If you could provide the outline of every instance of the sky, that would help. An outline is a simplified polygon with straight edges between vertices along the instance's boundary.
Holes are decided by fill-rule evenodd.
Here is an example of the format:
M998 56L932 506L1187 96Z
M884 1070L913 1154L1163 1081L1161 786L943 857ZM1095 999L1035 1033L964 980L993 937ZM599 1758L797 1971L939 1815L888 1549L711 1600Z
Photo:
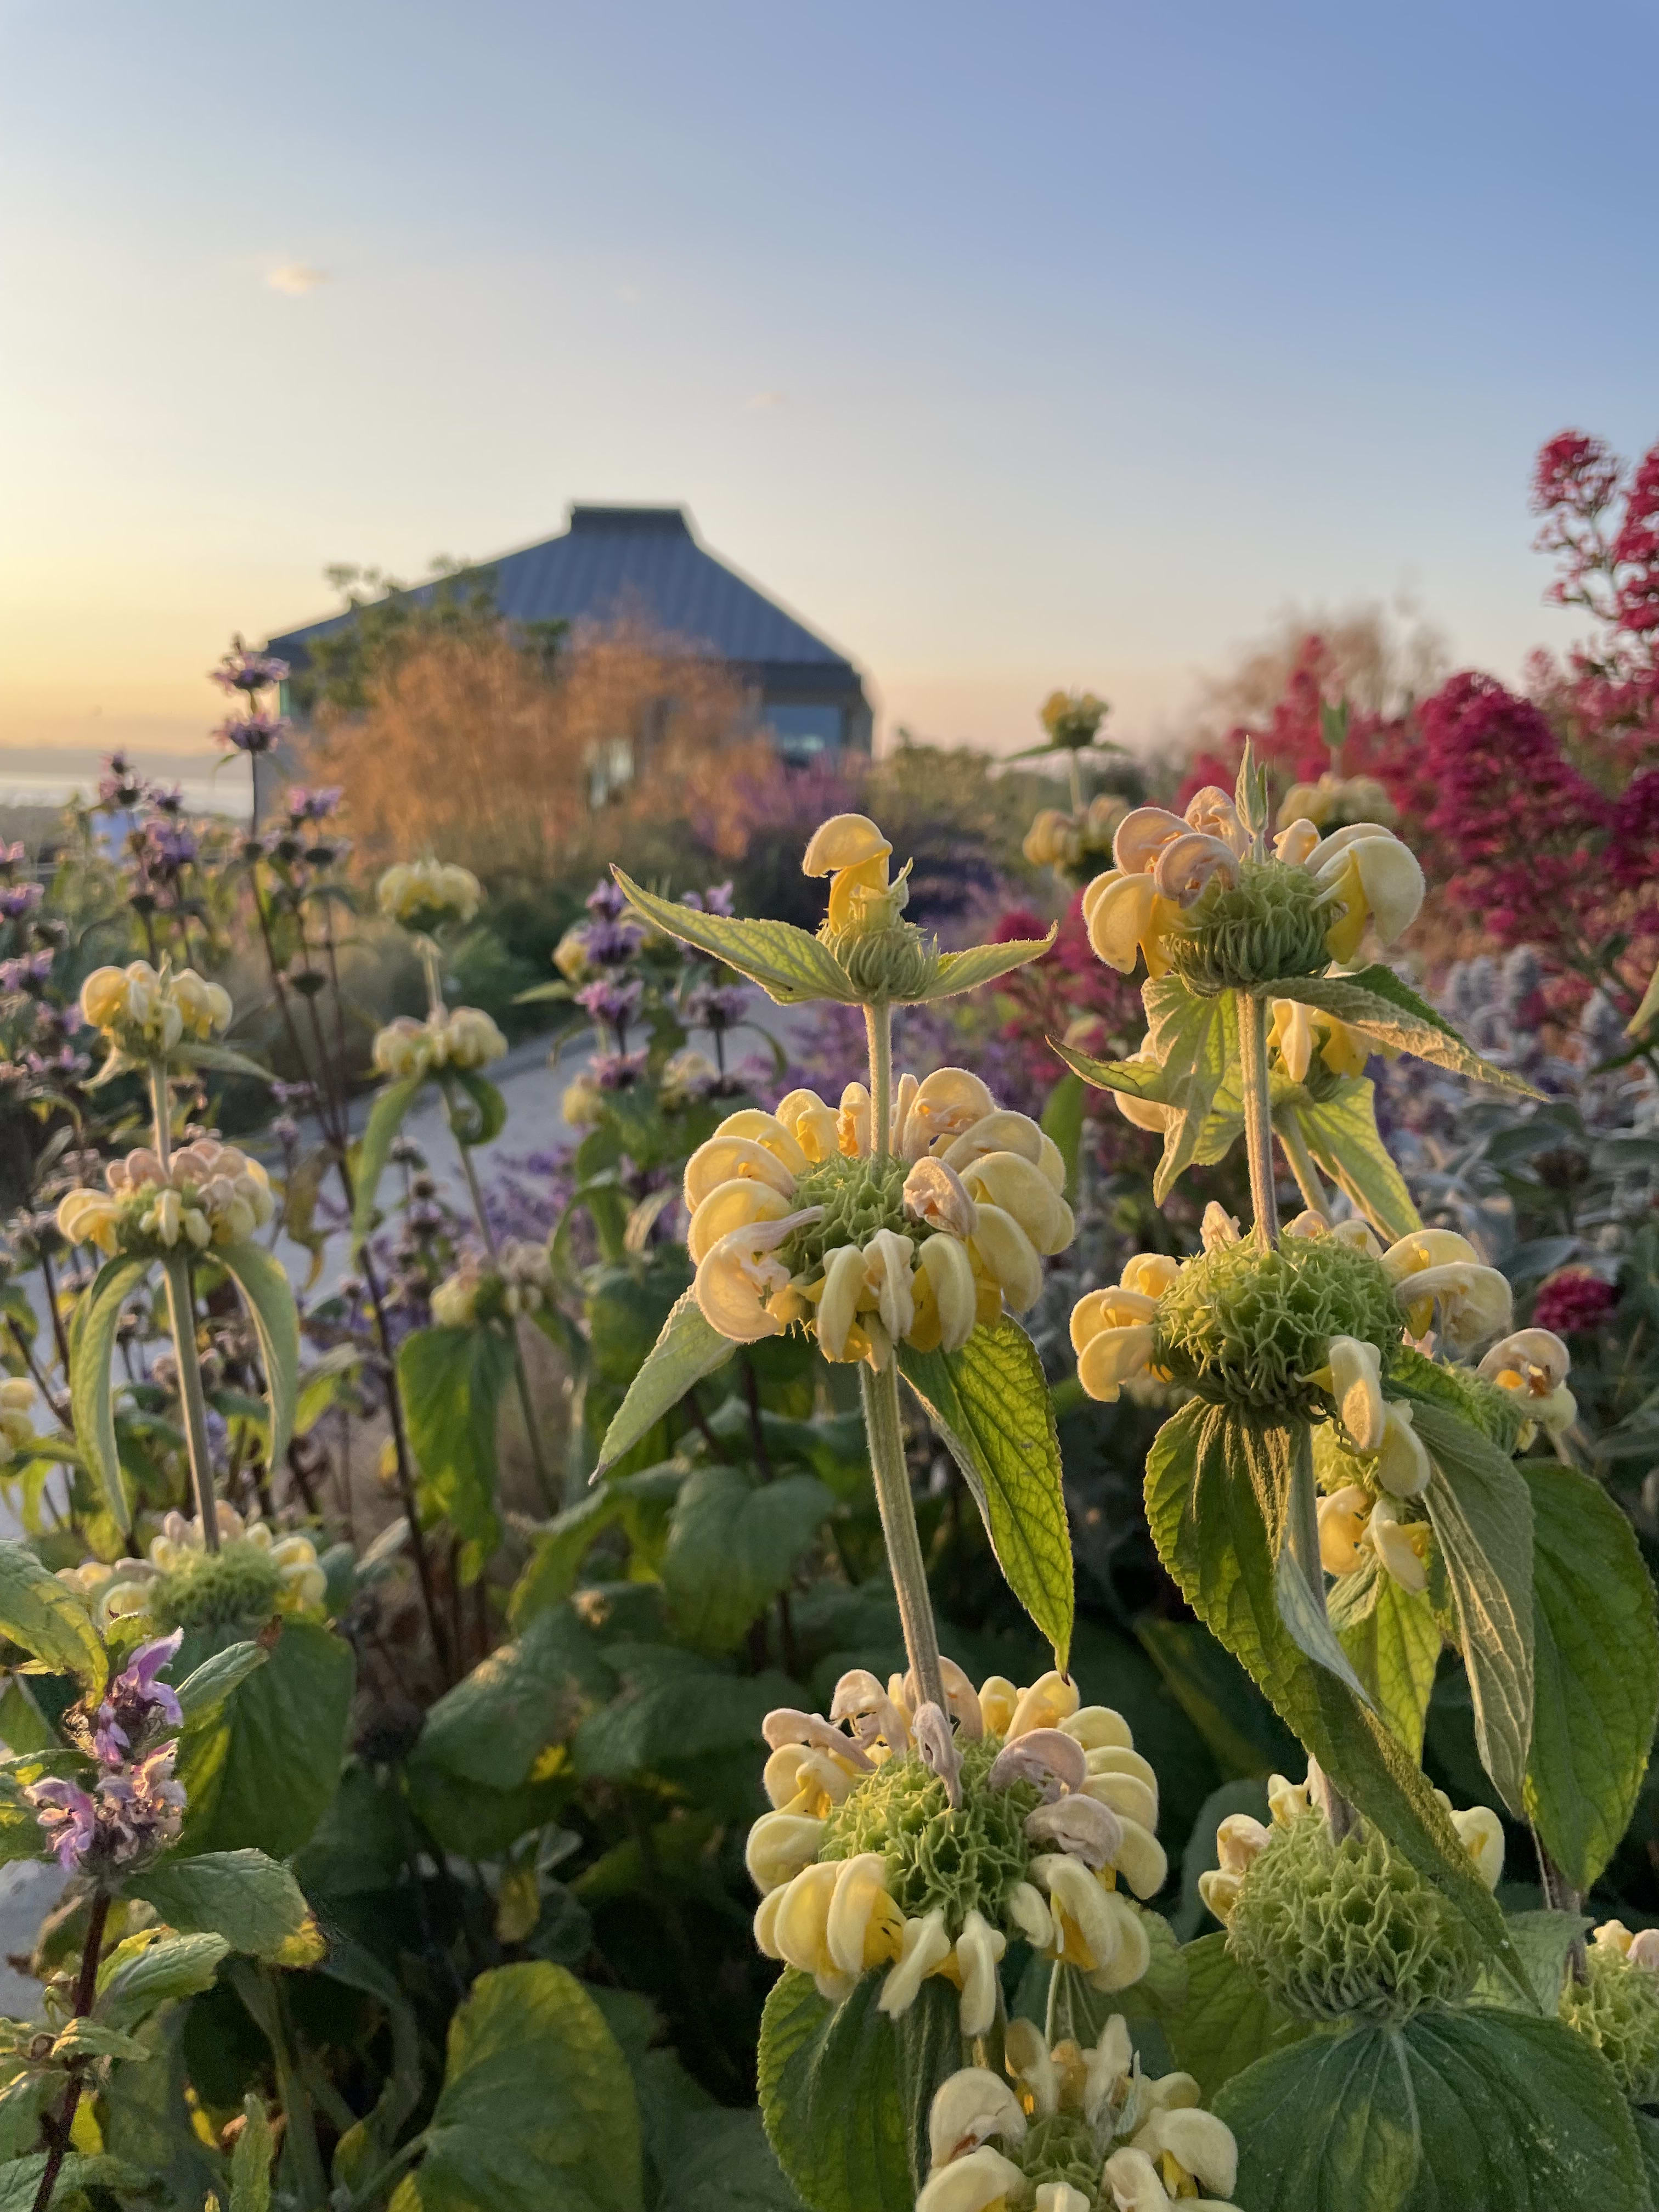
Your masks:
M1136 4L625 0L82 1L0 3L0 745L204 747L218 701L202 677L233 629L256 639L330 610L326 564L357 561L412 580L438 555L481 559L555 532L571 499L685 503L708 543L850 653L870 675L886 726L1008 750L1034 735L1033 707L1054 684L1087 684L1115 701L1118 733L1145 743L1176 726L1201 673L1219 669L1285 611L1409 599L1468 662L1513 678L1531 644L1567 641L1571 618L1547 609L1525 491L1535 447L1564 426L1595 429L1628 454L1659 438L1650 96L1659 49L1652 0L1610 0L1589 18L1530 0Z

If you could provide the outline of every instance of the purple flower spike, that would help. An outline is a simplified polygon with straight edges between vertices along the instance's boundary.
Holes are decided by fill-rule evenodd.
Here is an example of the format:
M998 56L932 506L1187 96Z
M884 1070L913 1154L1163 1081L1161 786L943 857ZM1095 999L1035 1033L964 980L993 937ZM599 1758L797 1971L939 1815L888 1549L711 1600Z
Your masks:
M216 727L211 735L219 744L254 756L265 754L286 735L289 726L285 718L252 712L244 717L233 717Z
M175 1691L157 1677L176 1656L182 1640L182 1629L137 1648L126 1669L112 1681L93 1720L93 1741L96 1756L106 1765L118 1766L149 1729L181 1727L183 1717Z
M23 1793L35 1813L49 1846L63 1868L71 1871L82 1864L92 1845L95 1832L97 1808L92 1796L69 1780L52 1778L27 1787Z
M624 895L614 881L608 878L600 881L585 901L587 910L598 919L615 922L623 915L627 903Z

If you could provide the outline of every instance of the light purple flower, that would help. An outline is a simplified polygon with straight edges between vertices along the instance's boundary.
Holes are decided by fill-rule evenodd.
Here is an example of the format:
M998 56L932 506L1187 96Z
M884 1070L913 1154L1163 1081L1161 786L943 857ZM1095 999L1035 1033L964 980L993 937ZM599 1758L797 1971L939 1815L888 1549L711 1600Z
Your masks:
M689 891L682 895L680 902L691 909L720 917L732 917L733 911L733 883L729 880L722 884L708 887L702 892Z
M239 638L216 668L209 672L210 679L227 691L252 693L285 679L290 672L289 664L273 656L258 653L244 647Z
M748 1010L749 993L745 986L724 986L705 983L697 985L688 994L684 1006L689 1025L722 1031L741 1022Z
M129 1766L107 1774L100 1783L94 1848L119 1865L161 1848L177 1838L187 1796L184 1787L173 1778L178 1741L171 1739Z
M605 878L600 881L588 896L586 903L588 912L600 921L617 921L624 912L627 902L619 886L612 879Z
M250 713L245 717L232 717L214 729L210 734L219 744L254 756L264 754L281 741L290 726L286 718L258 713Z
M577 1003L597 1021L606 1023L620 1030L633 1017L638 1010L643 987L637 980L620 984L602 978L583 987L576 994Z
M44 886L37 883L26 883L0 884L0 915L9 920L21 920L31 913L45 896Z
M295 787L287 793L286 804L291 820L295 823L325 821L337 810L343 797L343 787Z
M56 956L50 949L28 956L0 962L0 992L29 991L42 987L50 978Z
M617 1091L627 1088L644 1076L648 1060L648 1051L642 1049L630 1053L611 1052L593 1054L590 1062L590 1072L596 1085L601 1091Z
M164 815L175 816L181 814L185 807L185 799L182 787L178 785L167 786L155 784L149 787L144 794L146 802Z
M133 766L119 751L108 756L106 764L106 772L98 784L99 804L101 807L129 812L137 805L143 794L143 783Z
M583 927L581 936L582 947L591 965L598 967L622 966L634 957L643 940L644 931L635 922L599 919Z
M66 1870L72 1870L83 1863L94 1841L98 1808L92 1796L69 1780L51 1778L27 1787L22 1793L36 1814L40 1826L54 1856Z
M182 1629L136 1649L126 1669L112 1680L94 1718L94 1743L97 1756L106 1765L118 1765L155 1724L173 1728L182 1726L182 1715L174 1689L157 1678L176 1656L182 1641Z

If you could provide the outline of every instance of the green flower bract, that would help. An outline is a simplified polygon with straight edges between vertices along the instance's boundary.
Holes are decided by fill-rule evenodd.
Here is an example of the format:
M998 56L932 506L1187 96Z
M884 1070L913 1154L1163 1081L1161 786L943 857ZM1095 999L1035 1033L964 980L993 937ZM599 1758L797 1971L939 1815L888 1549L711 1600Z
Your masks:
M892 1230L918 1243L931 1231L904 1212L902 1193L908 1168L898 1158L852 1158L838 1156L823 1162L798 1180L793 1203L799 1208L823 1206L823 1219L796 1232L785 1249L783 1257L794 1273L815 1271L825 1253L849 1244L863 1247L880 1229Z
M1158 1306L1152 1365L1205 1398L1273 1421L1309 1418L1327 1409L1325 1395L1305 1379L1327 1364L1330 1338L1343 1334L1375 1344L1386 1367L1402 1341L1403 1324L1389 1279L1377 1261L1333 1239L1285 1237L1277 1249L1264 1252L1249 1239L1203 1254L1186 1264Z
M995 1925L1008 1891L1026 1875L1034 1849L1024 1834L1024 1821L1042 1799L1037 1785L1022 1781L993 1791L985 1779L1002 1745L999 1738L962 1746L962 1805L952 1812L943 1782L917 1756L890 1760L858 1784L828 1818L818 1855L820 1861L841 1860L878 1851L886 1862L886 1887L907 1917L915 1918L942 1907L951 1936L958 1935L968 1911L976 1909Z
M1464 1917L1374 1830L1334 1843L1322 1814L1310 1811L1273 1834L1247 1874L1231 1915L1227 1948L1257 1984L1294 2016L1317 2021L1403 2019L1429 2003L1456 2003L1469 1995L1479 1959L1474 1937Z
M1587 1954L1585 1982L1567 1981L1560 2002L1561 2017L1596 2047L1609 2063L1626 2097L1638 2106L1659 2102L1659 1973L1646 1966L1632 1964L1615 1952L1592 1946Z
M1167 939L1167 951L1171 968L1194 993L1210 997L1231 989L1248 990L1279 978L1322 974L1330 963L1324 936L1331 918L1328 909L1320 905L1320 889L1304 870L1275 860L1244 860L1236 885L1216 875L1182 918L1182 927Z
M264 1623L276 1613L282 1588L281 1576L268 1551L253 1543L238 1540L224 1544L216 1554L204 1553L164 1574L149 1587L148 1613L161 1630L243 1623Z

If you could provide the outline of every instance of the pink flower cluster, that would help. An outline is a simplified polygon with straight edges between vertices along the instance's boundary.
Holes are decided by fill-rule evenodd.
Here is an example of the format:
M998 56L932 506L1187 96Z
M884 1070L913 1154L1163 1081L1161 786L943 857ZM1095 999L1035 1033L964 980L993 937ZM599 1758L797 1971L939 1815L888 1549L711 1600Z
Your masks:
M1595 1331L1605 1323L1620 1301L1617 1287L1582 1267L1565 1268L1546 1280L1536 1292L1533 1310L1533 1324L1560 1335Z
M178 1836L185 1800L184 1787L173 1778L177 1739L151 1743L159 1732L180 1727L183 1717L174 1690L158 1678L179 1651L183 1632L176 1631L136 1650L127 1668L112 1680L89 1722L81 1723L77 1738L98 1761L100 1771L89 1791L69 1778L51 1777L23 1790L49 1847L65 1869L126 1867L164 1847Z

